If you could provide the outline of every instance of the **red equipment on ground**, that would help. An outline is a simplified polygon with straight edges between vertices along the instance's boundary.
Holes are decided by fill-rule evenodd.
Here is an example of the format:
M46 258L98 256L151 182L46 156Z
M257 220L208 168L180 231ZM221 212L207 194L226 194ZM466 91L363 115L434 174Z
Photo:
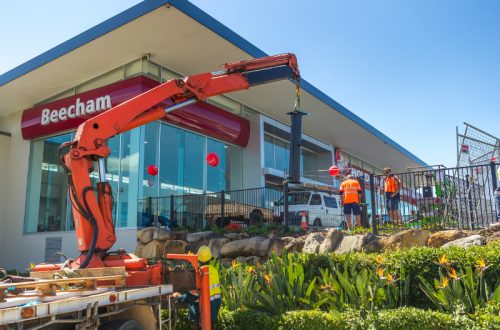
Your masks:
M88 120L79 126L74 140L60 146L59 151L62 165L68 176L71 202L78 248L81 254L75 261L68 265L73 268L95 268L125 266L127 273L127 286L138 286L162 283L162 263L148 266L146 260L122 251L115 253L108 252L116 240L112 215L113 199L111 186L106 180L105 159L111 154L106 142L109 138L150 122L163 118L166 113L198 101L202 101L209 97L226 93L248 89L253 86L279 80L293 78L297 85L297 96L299 96L299 84L300 78L296 58L293 54L283 54L256 59L225 64L223 71L212 73L204 73L168 81L115 107ZM89 174L94 168L96 161L99 174L99 181L94 188ZM46 265L35 266L34 271L46 271Z

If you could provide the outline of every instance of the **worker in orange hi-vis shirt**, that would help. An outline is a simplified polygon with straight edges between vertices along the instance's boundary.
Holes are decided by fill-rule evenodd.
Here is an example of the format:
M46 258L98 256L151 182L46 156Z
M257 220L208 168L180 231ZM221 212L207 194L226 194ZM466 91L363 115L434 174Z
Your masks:
M341 197L341 201L343 205L343 210L346 217L346 221L349 232L351 229L351 213L356 216L356 226L361 226L360 215L361 215L360 200L360 195L362 191L359 181L355 179L352 175L348 175L346 180L341 183L340 187Z

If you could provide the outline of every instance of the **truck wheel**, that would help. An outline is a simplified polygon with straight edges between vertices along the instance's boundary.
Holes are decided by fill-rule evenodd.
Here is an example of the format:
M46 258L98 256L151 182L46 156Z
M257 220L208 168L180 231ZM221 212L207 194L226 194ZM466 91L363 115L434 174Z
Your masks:
M99 328L102 330L144 330L144 329L140 323L135 320L131 320L117 319L119 320L115 320L108 322L104 323L102 327Z
M321 227L322 226L322 222L321 219L317 218L316 218L313 223L313 226L317 227Z
M263 222L264 218L264 216L261 210L255 209L251 211L249 216L250 224L253 225L261 224Z

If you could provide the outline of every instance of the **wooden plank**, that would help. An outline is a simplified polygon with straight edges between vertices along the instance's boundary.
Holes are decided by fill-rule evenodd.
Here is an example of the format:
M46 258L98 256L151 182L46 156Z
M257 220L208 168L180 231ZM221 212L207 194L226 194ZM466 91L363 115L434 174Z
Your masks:
M47 280L43 280L32 282L10 283L4 284L0 284L0 291L15 287L16 288L44 288L44 289L48 286L55 285L59 286L63 285L87 283L88 281L105 282L119 283L123 280L124 276L122 275L114 275L112 276L87 277L60 279ZM103 286L109 286L109 284L103 284Z
M72 270L81 277L89 277L110 276L117 275L126 276L125 266L119 267L110 267L98 268L76 269ZM61 272L59 271L45 271L41 272L30 272L30 277L47 280L54 278L54 274Z

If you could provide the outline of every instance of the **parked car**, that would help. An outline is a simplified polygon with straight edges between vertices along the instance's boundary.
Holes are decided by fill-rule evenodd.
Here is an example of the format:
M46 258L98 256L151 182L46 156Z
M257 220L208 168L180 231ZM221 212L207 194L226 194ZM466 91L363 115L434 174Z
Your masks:
M346 228L345 218L342 212L340 204L340 196L336 194L326 192L308 191L293 191L288 194L288 201L289 223L299 225L304 215L309 226L314 226L319 227L323 226L332 227L339 227ZM282 197L279 201L275 202L273 210L274 216L283 221L284 206Z

